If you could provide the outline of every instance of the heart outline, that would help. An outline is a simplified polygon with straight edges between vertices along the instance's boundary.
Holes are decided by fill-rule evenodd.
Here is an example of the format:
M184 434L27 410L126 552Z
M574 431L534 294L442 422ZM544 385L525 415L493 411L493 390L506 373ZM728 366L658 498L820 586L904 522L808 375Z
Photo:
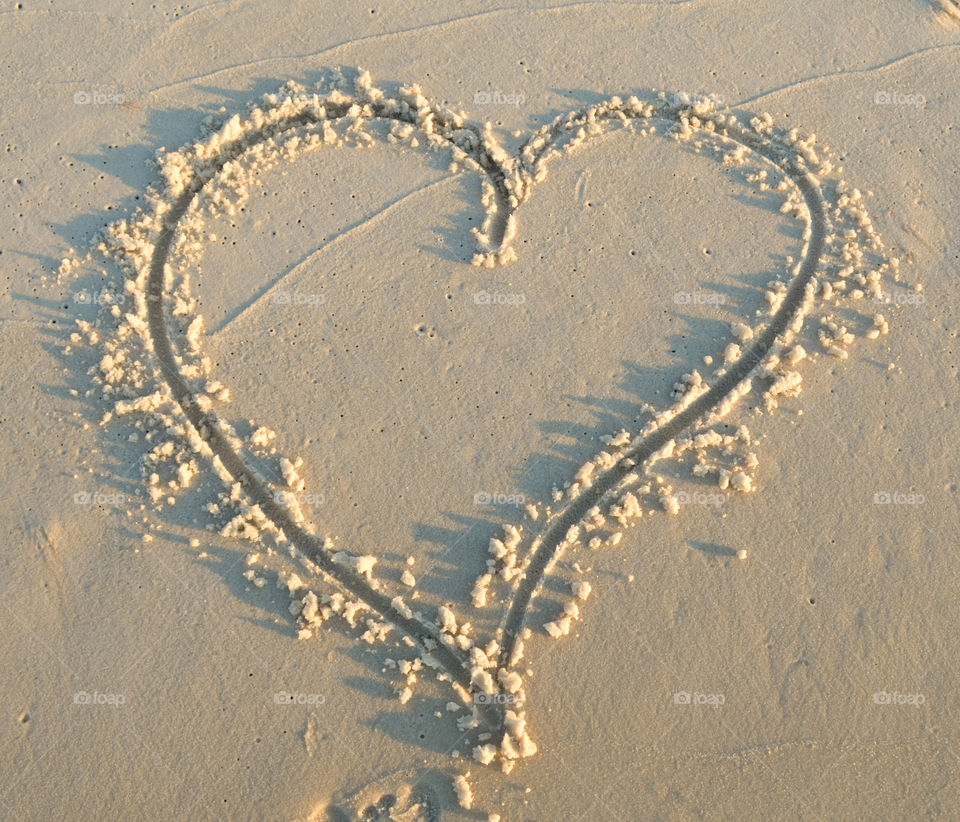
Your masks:
M205 411L179 370L164 310L169 258L179 222L206 185L249 148L303 126L350 118L356 106L388 105L382 118L416 126L429 117L433 131L454 128L469 143L473 134L476 166L487 175L495 197L478 238L481 252L473 262L488 265L511 261L510 240L516 229L515 215L550 158L555 155L558 136L574 127L591 130L602 118L647 120L668 119L684 130L693 128L747 148L780 168L804 195L808 219L803 256L780 307L748 349L709 390L658 423L626 452L583 494L566 505L534 545L534 549L519 588L515 588L497 638L502 639L499 667L509 670L526 613L547 570L563 546L563 536L632 469L632 465L649 458L673 437L702 423L754 373L785 331L797 332L811 300L824 253L829 217L817 182L800 155L794 157L768 135L773 131L764 123L751 122L752 132L732 116L717 114L700 102L643 103L632 97L625 105L619 97L561 116L529 137L515 157L510 157L483 132L423 97L416 86L401 92L400 102L375 97L367 85L351 97L336 90L321 102L313 94L314 120L309 111L272 123L273 129L251 134L220 146L218 157L207 175L195 177L163 212L163 220L150 259L144 287L149 340L165 381L179 410L228 473L270 520L328 576L428 651L468 695L475 691L465 656L444 644L432 624L401 611L388 596L371 587L360 574L332 561L321 539L301 528L234 449L217 416ZM502 728L505 712L496 703L478 706L488 726Z

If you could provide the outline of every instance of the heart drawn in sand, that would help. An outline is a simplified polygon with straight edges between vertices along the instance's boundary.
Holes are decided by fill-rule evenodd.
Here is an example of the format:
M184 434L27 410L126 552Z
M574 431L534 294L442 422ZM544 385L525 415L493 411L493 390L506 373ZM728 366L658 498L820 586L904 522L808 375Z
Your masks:
M876 286L858 241L877 252L881 248L857 193L849 194L842 181L825 183L833 169L811 140L777 131L767 115L745 123L707 98L652 96L649 100L612 98L559 117L530 136L514 156L503 150L491 131L429 101L415 85L389 97L362 71L348 92L336 87L321 94L298 89L265 98L265 105L233 118L201 142L161 157L164 183L150 193L153 210L113 226L104 246L124 266L135 310L125 314L116 339L138 338L155 367L151 378L138 373L133 392L115 405L114 411L160 414L194 454L205 455L242 504L243 518L283 536L306 567L337 586L376 618L422 648L422 660L444 672L473 716L464 726L501 732L502 746L478 746L478 760L517 759L537 750L524 729L522 680L517 670L528 609L556 558L590 529L584 523L608 510L622 524L633 515L640 471L686 446L725 414L759 377L774 381L766 397L794 390L799 378L779 363L818 298L833 300L851 284L855 292ZM518 214L551 163L589 138L612 128L638 129L708 146L728 165L758 164L779 178L785 208L804 223L803 253L769 298L770 310L752 329L743 325L737 356L729 357L710 383L691 379L673 407L657 415L641 432L617 438L599 458L579 472L568 496L522 537L516 530L493 542L497 566L512 585L500 631L485 651L457 634L456 617L446 608L432 622L414 614L401 597L373 584L361 557L331 552L329 543L306 528L295 502L281 497L245 456L244 443L212 406L223 387L213 381L202 355L202 323L193 315L189 287L177 273L202 250L202 209L231 212L243 198L243 173L252 162L268 167L322 146L372 142L376 128L387 129L390 142L450 151L454 163L482 174L484 225L475 232L478 248L473 263L489 267L511 263ZM825 351L842 356L851 334L830 322L820 334ZM482 604L488 575L475 588L474 605ZM528 547L522 562L514 562L521 541ZM575 590L582 601L590 591L587 584ZM796 363L796 345L785 362Z

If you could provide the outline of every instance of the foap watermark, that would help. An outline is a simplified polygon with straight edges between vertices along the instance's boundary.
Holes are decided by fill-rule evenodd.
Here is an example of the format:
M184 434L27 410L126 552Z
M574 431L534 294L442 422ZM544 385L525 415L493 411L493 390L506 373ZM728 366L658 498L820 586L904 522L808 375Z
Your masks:
M473 501L475 505L508 505L521 506L525 504L526 500L523 494L506 494L494 492L480 491L473 495Z
M673 694L673 703L677 705L710 705L716 707L721 706L725 704L725 694L692 692L681 691Z
M295 502L300 506L309 506L322 505L326 503L325 495L321 493L291 492L286 491L276 491L274 494L274 500L278 505L287 506L291 505Z
M712 292L696 291L691 292L685 291L679 291L674 293L673 298L674 303L680 305L723 305L727 302L725 295Z
M73 699L74 704L79 705L107 705L118 707L126 703L125 695L121 693L107 693L80 691L74 694Z
M480 692L474 695L474 703L478 705L496 704L497 705L511 705L519 703L519 695L512 693L497 693L491 694Z
M890 492L876 492L873 497L873 503L877 505L921 505L925 503L925 495L916 493Z
M712 93L708 94L700 93L694 93L683 91L679 91L668 94L666 98L669 103L675 107L696 106L704 104L712 104L722 108L725 104L725 99L723 95Z
M886 305L895 305L899 306L904 305L918 306L926 304L926 298L923 293L911 291L884 291L880 290L873 297L874 302Z
M879 705L908 705L918 707L924 704L926 700L924 694L920 693L906 693L881 691L873 694L873 703Z
M726 502L726 495L722 493L717 493L689 492L682 490L675 495L679 505L690 504L708 505L716 507L722 507Z
M80 491L73 494L72 500L75 505L94 505L119 506L125 505L129 501L127 495L120 493L103 493L95 491Z
M273 304L278 305L307 306L319 306L326 303L326 298L324 294L320 293L306 293L295 291L282 290L275 293L272 299Z
M273 700L276 705L302 705L317 706L325 703L325 694L292 692L281 691L273 694Z
M473 101L475 105L512 105L518 107L525 102L525 97L522 93L516 92L505 93L500 91L480 91L474 93Z
M912 105L916 107L924 105L926 101L924 95L915 93L905 94L899 92L879 91L874 94L874 105Z
M73 103L76 105L91 106L119 106L126 102L126 96L122 93L118 92L112 93L107 93L91 90L79 90L73 96Z
M73 303L80 305L98 305L111 304L115 301L116 295L112 292L106 289L92 290L82 289L73 293Z
M522 305L527 301L524 293L510 293L481 291L473 294L473 300L476 305L505 305L518 306Z

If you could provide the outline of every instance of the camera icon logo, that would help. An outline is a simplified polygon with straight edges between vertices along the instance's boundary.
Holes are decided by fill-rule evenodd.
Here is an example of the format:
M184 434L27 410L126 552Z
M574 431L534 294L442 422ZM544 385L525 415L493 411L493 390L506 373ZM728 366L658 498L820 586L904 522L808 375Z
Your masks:
M273 303L280 305L289 305L292 301L292 297L289 291L278 291L273 298Z
M92 103L92 94L88 91L78 91L73 96L73 103L79 105L88 105Z
M874 494L873 500L874 504L891 504L891 494L887 492L878 492Z
M492 498L490 493L483 491L476 493L473 498L474 505L487 505L491 504Z
M691 704L691 694L688 692L678 692L673 695L673 700L674 704L683 705Z
M518 695L513 693L495 693L491 694L483 692L478 692L474 694L474 702L478 705L487 705L491 704L500 705L509 705L516 704L519 700Z
M474 104L481 105L489 105L491 102L491 92L475 92L473 100Z

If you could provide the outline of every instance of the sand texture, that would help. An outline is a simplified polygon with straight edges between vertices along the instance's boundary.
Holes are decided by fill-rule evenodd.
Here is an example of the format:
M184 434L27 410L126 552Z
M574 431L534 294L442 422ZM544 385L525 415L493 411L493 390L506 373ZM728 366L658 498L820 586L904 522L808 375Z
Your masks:
M729 5L700 0L542 4L341 4L224 0L198 5L8 3L0 12L7 77L0 98L1 263L3 518L0 819L240 819L308 822L953 819L960 818L960 692L956 686L960 516L957 274L960 269L960 11L952 0Z

